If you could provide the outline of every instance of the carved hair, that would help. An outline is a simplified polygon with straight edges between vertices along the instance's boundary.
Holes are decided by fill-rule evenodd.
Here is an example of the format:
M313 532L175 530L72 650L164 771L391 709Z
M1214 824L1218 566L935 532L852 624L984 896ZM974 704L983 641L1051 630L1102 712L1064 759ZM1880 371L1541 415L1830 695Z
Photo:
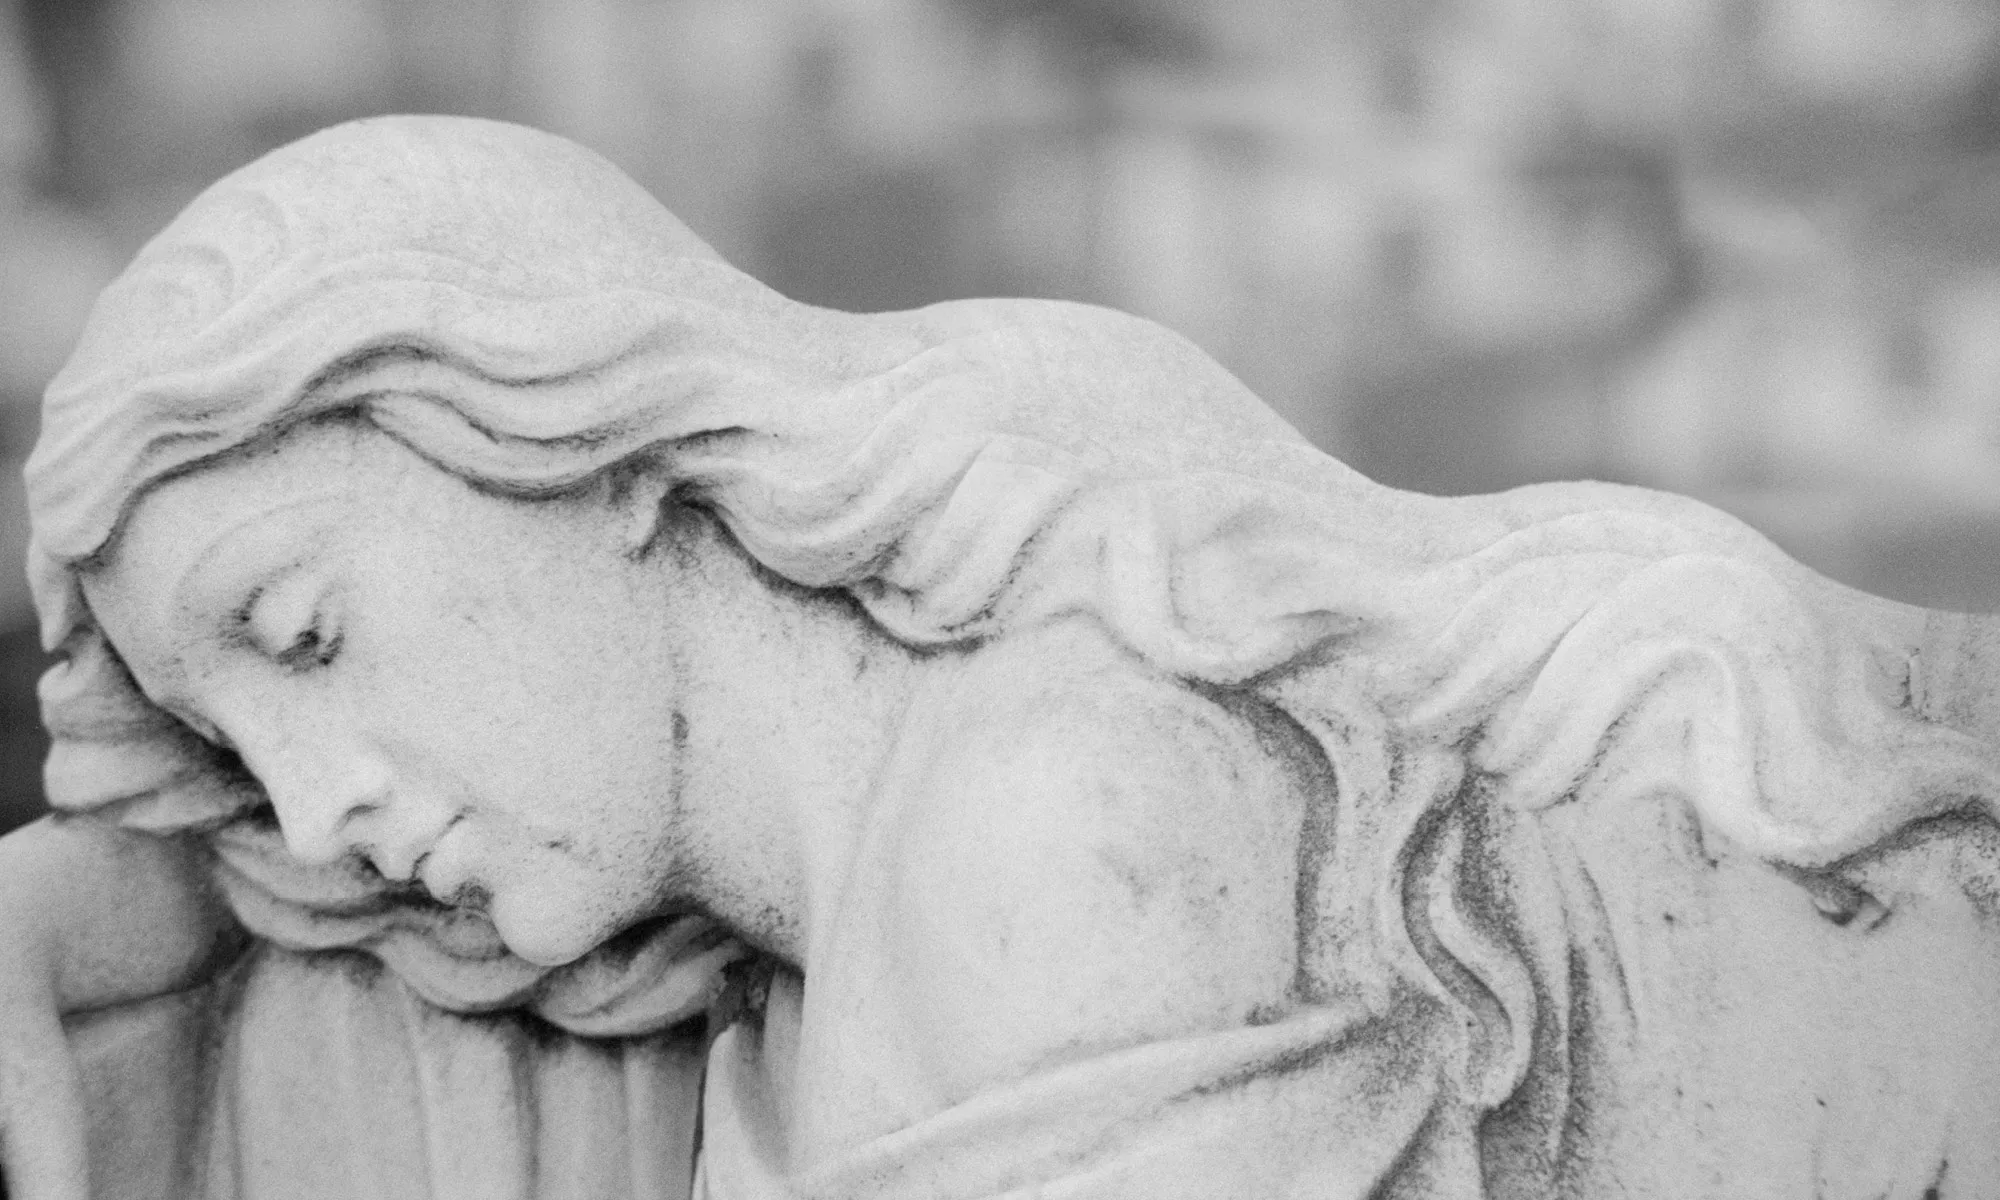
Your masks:
M1342 792L1320 906L1343 925L1340 954L1376 957L1448 1004L1474 1009L1468 975L1529 1031L1536 999L1449 884L1444 909L1412 910L1413 875L1450 879L1478 836L1477 805L1532 811L1578 796L1615 804L1664 788L1684 795L1706 831L1777 863L1823 868L1925 818L2000 797L1995 751L1927 712L1921 675L1925 614L1841 590L1796 567L1745 527L1695 504L1624 489L1579 485L1449 501L1383 490L1308 447L1206 356L1157 326L1102 310L1047 302L973 302L863 318L790 303L724 264L612 168L570 144L512 127L460 120L391 118L340 127L287 148L219 183L159 237L102 300L81 348L48 393L44 438L29 466L35 583L47 640L77 653L46 686L55 799L70 808L113 807L151 825L193 825L237 810L194 770L106 770L105 742L171 724L135 715L74 584L149 486L304 421L341 413L368 420L444 469L508 493L547 496L617 471L666 471L682 501L709 507L763 565L805 586L847 588L892 635L919 646L987 639L1068 612L1087 610L1164 674L1255 695L1307 729L1325 750ZM1465 1091L1489 1108L1519 1085L1530 1048L1519 1033L1466 1065ZM1643 734L1653 754L1620 755L1620 746Z

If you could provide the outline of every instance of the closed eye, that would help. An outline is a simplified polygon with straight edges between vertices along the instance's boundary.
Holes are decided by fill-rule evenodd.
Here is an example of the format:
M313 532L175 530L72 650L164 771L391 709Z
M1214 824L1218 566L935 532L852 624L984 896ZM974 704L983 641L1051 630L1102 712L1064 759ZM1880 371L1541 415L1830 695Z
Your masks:
M330 628L325 581L316 574L293 570L254 590L236 614L250 644L260 653L288 671L303 672L331 665L341 649L341 636Z
M1892 910L1872 892L1839 872L1831 870L1812 870L1782 865L1779 870L1803 888L1820 916L1836 927L1852 927L1859 931L1869 931L1878 927L1892 915Z
M322 632L316 623L300 631L286 647L273 657L279 664L291 670L300 671L329 666L338 656L342 641L338 634L328 635Z

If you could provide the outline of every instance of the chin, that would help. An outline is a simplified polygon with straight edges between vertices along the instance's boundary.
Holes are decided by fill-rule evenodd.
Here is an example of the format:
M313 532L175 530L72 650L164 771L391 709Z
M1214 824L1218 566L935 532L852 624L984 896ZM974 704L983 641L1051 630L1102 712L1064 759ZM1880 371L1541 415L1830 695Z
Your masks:
M599 920L574 920L578 906L573 899L566 902L532 892L526 895L496 894L489 914L503 942L515 956L541 967L560 967L578 960L607 941L617 931L617 925Z

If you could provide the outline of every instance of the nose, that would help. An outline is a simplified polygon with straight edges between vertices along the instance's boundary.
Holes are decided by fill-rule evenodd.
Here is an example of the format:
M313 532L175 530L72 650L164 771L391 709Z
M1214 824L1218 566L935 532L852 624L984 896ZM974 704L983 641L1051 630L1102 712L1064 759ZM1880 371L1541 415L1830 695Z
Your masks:
M288 737L257 744L238 739L239 750L248 769L258 779L275 811L287 849L294 858L309 865L329 865L357 851L368 854L381 867L399 867L407 879L419 851L409 851L398 858L397 847L383 845L384 826L392 810L392 776L383 757L358 746L336 746L324 741Z

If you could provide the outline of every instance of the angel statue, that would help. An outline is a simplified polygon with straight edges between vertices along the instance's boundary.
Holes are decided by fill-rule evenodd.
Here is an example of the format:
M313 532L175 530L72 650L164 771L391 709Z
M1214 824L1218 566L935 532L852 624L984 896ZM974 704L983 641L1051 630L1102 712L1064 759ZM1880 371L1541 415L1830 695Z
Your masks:
M1843 590L1692 500L1590 483L1448 500L1383 489L1316 450L1193 346L1147 321L1067 302L988 299L861 316L793 303L739 273L603 159L553 136L493 121L406 116L339 125L276 152L210 187L107 289L47 400L29 479L32 582L55 667L42 682L52 817L0 840L0 1150L16 1200L667 1197L836 1200L2000 1196L2000 627Z

